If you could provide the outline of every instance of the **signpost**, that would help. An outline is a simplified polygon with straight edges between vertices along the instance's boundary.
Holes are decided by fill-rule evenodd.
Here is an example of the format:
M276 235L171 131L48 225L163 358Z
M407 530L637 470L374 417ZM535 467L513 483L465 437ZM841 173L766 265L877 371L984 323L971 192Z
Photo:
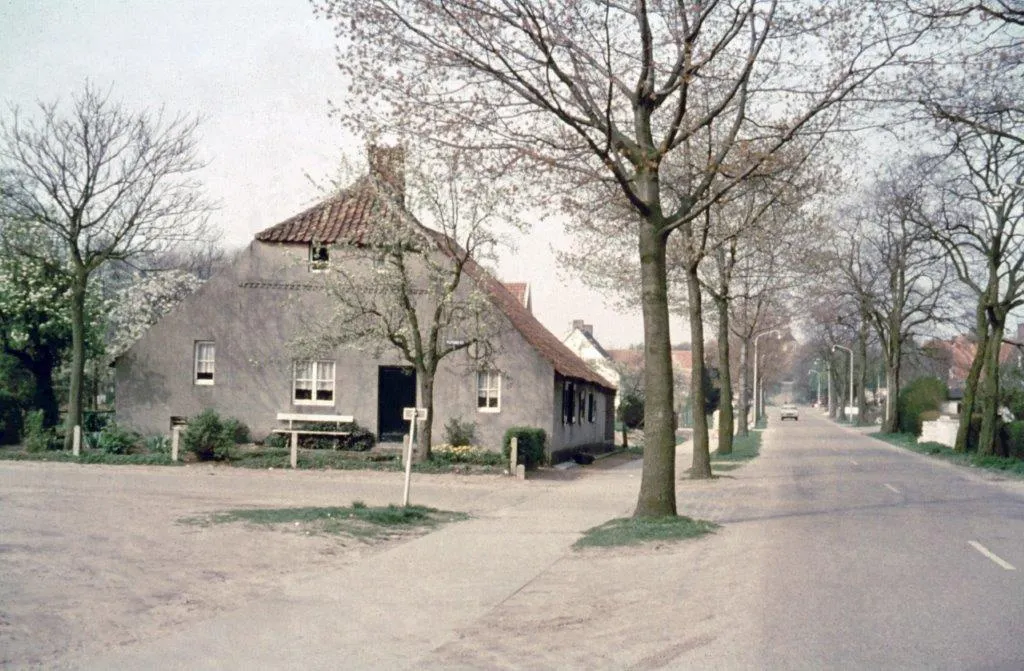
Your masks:
M413 447L415 443L415 437L417 421L425 421L428 417L428 412L426 408L410 408L403 408L403 420L410 422L409 439L407 449L405 455L405 473L403 499L403 506L408 508L409 500Z

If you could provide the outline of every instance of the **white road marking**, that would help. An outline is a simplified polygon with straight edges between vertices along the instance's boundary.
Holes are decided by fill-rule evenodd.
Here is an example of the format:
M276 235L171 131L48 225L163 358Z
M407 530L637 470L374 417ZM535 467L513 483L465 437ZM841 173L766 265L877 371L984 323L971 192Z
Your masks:
M855 460L851 458L849 460L851 464L855 466L859 466L859 463Z
M1002 568L1009 571L1016 570L1014 566L996 555L978 542L973 540L967 542L970 545L983 555L991 560Z
M888 489L897 494L901 493L900 492L899 490L890 484L885 482L884 486Z

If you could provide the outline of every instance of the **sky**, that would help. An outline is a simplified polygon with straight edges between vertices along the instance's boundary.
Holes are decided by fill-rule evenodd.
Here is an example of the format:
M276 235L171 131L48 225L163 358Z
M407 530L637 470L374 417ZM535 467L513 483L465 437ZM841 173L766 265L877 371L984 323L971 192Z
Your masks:
M209 199L219 205L211 220L222 232L225 246L236 249L248 243L256 233L316 203L320 193L309 176L322 183L336 173L343 154L356 161L363 151L360 139L349 136L329 117L330 101L343 102L347 91L334 59L334 26L314 16L308 0L85 0L5 0L0 5L0 113L7 119L12 105L30 113L37 102L69 98L89 81L134 110L164 107L168 113L194 115L201 119L200 147L207 166L201 176ZM557 265L553 249L568 248L569 242L557 224L544 223L516 239L516 251L502 253L497 267L501 280L530 282L535 316L556 335L563 336L574 318L593 324L596 338L606 347L625 347L644 340L640 311L624 312ZM689 341L683 322L673 321L673 342Z

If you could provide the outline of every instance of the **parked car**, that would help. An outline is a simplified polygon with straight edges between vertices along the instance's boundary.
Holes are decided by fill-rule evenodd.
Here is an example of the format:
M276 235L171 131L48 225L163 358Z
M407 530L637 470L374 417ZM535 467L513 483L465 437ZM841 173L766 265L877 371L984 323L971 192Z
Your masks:
M793 419L791 420L798 421L798 410L796 405L790 404L785 404L781 406L780 415L780 420Z

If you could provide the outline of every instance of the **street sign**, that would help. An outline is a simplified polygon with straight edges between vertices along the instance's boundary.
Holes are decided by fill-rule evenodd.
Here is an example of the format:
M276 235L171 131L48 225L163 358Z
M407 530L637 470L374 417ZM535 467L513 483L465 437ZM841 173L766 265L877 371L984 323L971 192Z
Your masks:
M403 421L411 421L415 418L421 421L425 421L428 417L428 410L425 408L416 408L408 407L403 409Z

